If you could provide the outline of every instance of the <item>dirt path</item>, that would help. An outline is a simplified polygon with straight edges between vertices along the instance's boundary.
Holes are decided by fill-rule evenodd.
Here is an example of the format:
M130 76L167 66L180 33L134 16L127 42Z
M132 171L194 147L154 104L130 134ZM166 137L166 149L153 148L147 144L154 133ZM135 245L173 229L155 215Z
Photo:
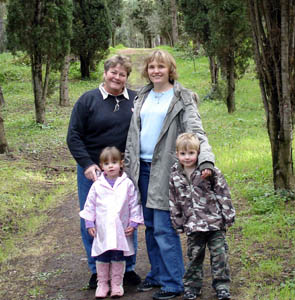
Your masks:
M85 288L88 282L90 275L88 269L84 249L80 237L79 228L78 205L77 193L73 192L58 202L62 203L58 207L48 211L49 222L42 227L36 234L28 236L23 240L18 242L18 246L21 252L17 259L12 260L1 266L0 277L0 299L5 300L25 300L29 299L48 300L81 300L94 299L94 290L88 290ZM136 270L143 279L149 269L149 265L145 247L144 236L144 227L142 226L139 231L139 246L137 260ZM213 291L210 285L211 281L209 271L209 263L207 257L205 267L205 276L203 292L201 299L216 299ZM135 288L126 288L124 297L121 299L136 300L150 300L154 291L143 293L137 293ZM138 60L142 58L142 52L124 50L124 54L130 54L134 57L133 62L138 66ZM234 279L232 286L232 291L233 299L237 299L239 283ZM239 265L234 262L231 267L233 273L239 269ZM185 254L185 236L182 236L182 242ZM180 297L176 298L176 300L183 299Z

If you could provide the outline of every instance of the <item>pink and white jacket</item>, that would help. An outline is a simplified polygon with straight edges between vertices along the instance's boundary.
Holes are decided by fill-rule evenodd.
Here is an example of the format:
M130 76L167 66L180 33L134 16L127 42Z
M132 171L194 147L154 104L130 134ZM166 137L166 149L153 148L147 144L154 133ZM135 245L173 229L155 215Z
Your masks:
M117 178L113 187L108 183L102 174L93 184L88 194L84 209L79 213L80 217L90 221L95 221L96 231L96 235L93 242L91 255L94 257L99 255L109 250L119 250L124 251L124 256L129 256L134 254L134 250L132 237L126 237L124 230L129 226L130 222L135 222L142 225L144 223L143 219L142 206L138 203L136 190L134 185L124 172L121 177L119 177Z

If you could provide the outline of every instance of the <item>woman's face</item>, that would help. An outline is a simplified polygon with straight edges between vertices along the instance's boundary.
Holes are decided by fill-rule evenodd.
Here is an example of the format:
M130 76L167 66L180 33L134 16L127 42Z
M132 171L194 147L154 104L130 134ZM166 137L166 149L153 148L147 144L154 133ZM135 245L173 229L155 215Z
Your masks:
M169 83L169 73L170 71L168 67L165 63L154 60L148 64L147 70L150 81L155 85L157 85L166 84L168 81Z
M109 70L105 72L104 73L104 87L107 92L113 95L118 95L122 93L126 83L127 79L127 72L125 68L122 65L118 64L117 66L109 68Z

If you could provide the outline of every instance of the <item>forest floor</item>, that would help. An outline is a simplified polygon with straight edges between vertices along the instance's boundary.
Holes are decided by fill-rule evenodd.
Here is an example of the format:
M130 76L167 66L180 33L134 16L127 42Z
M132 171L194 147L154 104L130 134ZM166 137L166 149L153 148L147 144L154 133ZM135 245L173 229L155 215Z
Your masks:
M38 300L85 300L94 299L95 290L89 290L86 288L90 275L88 268L84 250L80 237L79 220L78 214L79 210L77 193L74 189L75 183L73 183L73 191L70 191L67 196L57 201L59 204L54 208L47 210L48 222L42 225L36 233L30 235L26 235L22 240L18 242L18 248L22 249L21 255L16 258L5 263L5 268L0 270L0 289L2 289L1 295L4 295L3 300L37 299ZM144 226L141 226L138 234L139 245L137 257L136 271L143 279L149 270L149 263L145 247L144 230ZM205 276L201 299L217 299L211 285L211 281L209 261L209 253L207 252L204 268ZM152 299L152 295L155 290L143 293L138 293L135 287L126 287L123 299L134 300L143 300ZM232 299L239 299L240 280L234 275L231 287ZM132 55L132 60L135 67L142 58L143 53L133 53L133 51L123 50L122 53ZM231 271L233 275L239 273L240 266L239 259L230 259ZM182 235L182 242L185 258L186 244L186 237ZM63 148L59 155L70 156L70 153ZM50 157L43 156L42 159L46 165L46 160L50 161ZM75 172L74 168L69 167L68 172ZM41 163L35 168L41 168L43 164ZM177 300L183 297L174 298Z

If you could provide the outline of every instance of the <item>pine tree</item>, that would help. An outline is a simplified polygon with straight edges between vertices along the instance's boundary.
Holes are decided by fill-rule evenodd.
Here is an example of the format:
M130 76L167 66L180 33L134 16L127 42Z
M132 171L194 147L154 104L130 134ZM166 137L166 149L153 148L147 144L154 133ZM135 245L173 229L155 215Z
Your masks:
M70 45L72 13L72 0L36 0L32 1L10 0L7 7L8 11L8 21L7 28L8 48L13 52L18 50L26 52L30 56L31 62L33 87L34 93L36 118L36 122L41 124L45 123L45 115L46 97L48 86L50 71L52 64L62 60ZM42 69L44 63L46 66L45 76L44 77Z
M111 22L105 0L74 0L73 23L73 38L71 42L71 48L73 53L79 56L80 60L81 78L90 78L90 66L93 65L93 61L95 58L102 59L106 53L107 48L108 50L111 34Z

